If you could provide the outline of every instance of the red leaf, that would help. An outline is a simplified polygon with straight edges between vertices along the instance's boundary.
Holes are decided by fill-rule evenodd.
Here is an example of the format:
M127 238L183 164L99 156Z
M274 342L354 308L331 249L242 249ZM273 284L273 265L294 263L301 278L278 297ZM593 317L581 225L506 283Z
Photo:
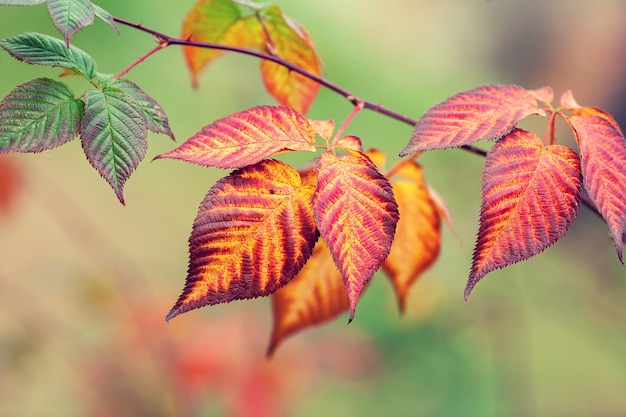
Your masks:
M413 162L403 166L394 177L393 184L394 195L399 207L400 218L398 222L394 239L389 255L383 264L383 268L389 276L397 295L400 311L404 312L409 288L419 277L422 273L432 265L439 255L440 245L440 222L439 210L432 198L423 177L422 168L419 164Z
M316 131L304 116L293 109L286 107L260 106L228 116L202 128L203 129L176 149L157 156L155 159L164 158L178 159L206 166L213 166L221 168L236 168L254 164L272 155L285 150L315 152L315 146Z
M577 214L581 198L581 186L580 163L578 156L572 149L559 145L544 146L542 140L532 132L516 129L495 144L487 156L482 178L482 203L478 236L471 271L465 293L466 300L477 281L496 268L502 268L531 257L539 253L562 237Z
M534 94L520 87L513 85L486 85L453 96L429 109L417 122L413 135L409 143L401 152L399 156L407 156L424 150L437 149L467 145L482 139L497 139L509 133L519 121L533 114L544 114L538 107Z
M321 324L338 316L349 308L349 304L341 274L334 263L327 246L323 241L319 240L311 256L302 270L287 285L275 292L272 296L272 305L274 322L271 340L266 355L271 356L279 345L289 336L306 328Z
M608 114L598 109L587 107L572 109L574 116L568 118L569 122L575 131L581 156L581 162L584 185L587 192L606 222L613 238L619 259L624 264L622 248L623 244L623 237L626 227L626 141L616 121Z
M285 284L298 273L312 253L318 234L316 230L310 202L315 188L309 184L303 184L297 171L284 163L274 160L266 160L257 164L240 169L219 181L210 189L199 209L189 241L190 259L187 280L182 294L167 316L166 321L192 309L239 299L246 299L269 295Z
M268 52L275 54L281 58L315 75L321 75L321 63L310 37L302 25L284 15L279 6L271 5L260 10L259 15L262 20L269 38L265 41L272 47ZM319 83L308 78L283 66L264 59L261 63L261 71L264 83L268 91L279 103L296 109L302 113L306 114L320 87Z
M14 160L8 156L0 155L0 214L6 215L10 213L13 207L22 183L22 173L20 168Z
M320 234L329 247L334 260L342 274L350 305L350 322L353 318L357 302L365 285L379 268L389 253L398 219L398 207L393 196L393 191L389 182L376 168L369 158L362 153L351 151L346 155L339 157L329 152L322 154L317 160L317 188L313 196L313 211Z

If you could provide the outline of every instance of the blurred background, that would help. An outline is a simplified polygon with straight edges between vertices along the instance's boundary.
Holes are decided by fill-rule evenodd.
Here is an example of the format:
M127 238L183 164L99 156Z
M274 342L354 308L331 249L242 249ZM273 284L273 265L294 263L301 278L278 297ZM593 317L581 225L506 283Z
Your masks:
M0 416L460 416L626 416L626 271L617 258L605 224L584 206L565 238L532 260L487 275L465 304L462 298L478 224L482 158L459 150L435 151L420 157L429 182L447 202L456 231L444 228L442 253L437 263L414 285L405 316L399 316L390 284L378 273L360 302L354 322L346 327L347 316L288 339L269 362L264 356L272 325L268 298L195 310L166 324L163 318L183 288L187 261L187 240L198 205L206 192L225 172L170 160L148 161L175 146L166 136L150 135L148 155L125 186L126 208L120 205L111 189L88 164L77 141L37 155L12 155L0 157ZM570 88L580 104L601 107L626 125L626 3L621 1L405 0L358 0L302 2L278 0L284 11L307 27L324 62L326 78L363 97L415 118L436 103L457 92L488 83L513 83L531 89L551 84L557 97ZM254 58L230 55L222 57L201 76L199 90L193 90L180 50L173 46L153 56L127 75L163 105L179 144L216 119L259 104L274 104L263 89ZM100 21L74 36L73 43L94 56L102 73L118 73L155 44L148 35L122 26L120 37ZM104 0L98 3L113 14L175 36L193 1ZM382 148L392 161L411 136L411 127L365 111L356 117L347 132L361 137L365 146ZM0 7L0 38L34 30L58 36L44 7ZM21 64L2 51L0 55L0 95L35 77L57 77L60 70ZM322 89L309 114L310 118L344 120L352 106L334 93ZM574 144L565 126L558 124L560 144ZM523 122L542 136L546 120ZM83 80L65 79L78 93L88 87ZM282 158L296 165L308 160L300 156Z

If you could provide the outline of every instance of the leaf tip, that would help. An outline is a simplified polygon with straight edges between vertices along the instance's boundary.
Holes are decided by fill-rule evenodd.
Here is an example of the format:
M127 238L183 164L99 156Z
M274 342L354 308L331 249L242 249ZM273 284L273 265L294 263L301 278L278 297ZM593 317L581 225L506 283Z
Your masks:
M476 278L471 276L468 281L468 282L464 291L464 301L467 302L469 298L470 295L479 279Z
M169 311L165 318L165 321L169 324L170 321L174 318L180 314L180 313L179 309L175 306Z
M355 315L356 305L350 307L349 316L347 324L349 325L354 319Z
M116 192L116 195L121 204L124 206L126 205L124 197L121 190L118 192Z

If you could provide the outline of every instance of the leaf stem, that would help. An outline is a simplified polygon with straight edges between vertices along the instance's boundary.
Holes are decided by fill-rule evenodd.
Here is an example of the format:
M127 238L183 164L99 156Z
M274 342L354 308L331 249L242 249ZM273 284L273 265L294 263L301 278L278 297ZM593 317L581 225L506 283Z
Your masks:
M544 142L552 146L555 142L555 128L556 116L558 112L552 111L550 111L551 114L548 122L544 136ZM548 142L548 138L549 136L549 140Z
M333 140L330 145L331 147L335 146L350 123L356 114L360 112L364 107L363 102L359 101L348 116L344 121L337 131Z
M141 63L150 56L159 51L165 48L170 45L168 41L159 39L159 44L143 55L114 77L114 78L118 80L132 69L137 65Z

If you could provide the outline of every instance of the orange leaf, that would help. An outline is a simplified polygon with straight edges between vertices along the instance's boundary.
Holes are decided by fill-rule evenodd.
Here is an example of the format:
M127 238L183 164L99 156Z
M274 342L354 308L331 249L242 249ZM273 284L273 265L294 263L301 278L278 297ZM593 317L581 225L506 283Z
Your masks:
M281 58L315 75L321 75L321 63L308 33L299 23L283 15L282 10L277 5L272 5L259 10L259 16L267 31L268 36L267 43L271 47L270 53L274 53ZM264 83L269 93L281 104L295 108L302 113L306 114L320 87L318 83L279 64L264 60L261 64L261 71Z
M407 146L401 151L400 156L407 156L424 150L437 149L467 145L482 139L497 139L509 133L519 121L533 114L545 114L537 105L535 94L515 85L485 85L453 96L429 109L418 121L415 127L413 135Z
M189 241L190 257L187 280L182 294L167 316L166 321L192 309L239 299L246 299L269 295L285 284L298 273L312 253L318 234L316 230L310 202L315 188L311 185L304 185L297 171L284 163L274 160L265 160L254 165L240 169L219 181L211 188L200 206Z
M482 178L482 203L479 229L472 267L465 293L466 300L477 281L496 268L502 268L527 259L539 253L562 237L577 214L581 198L580 158L572 149L559 145L544 146L542 140L532 132L516 129L495 144L487 156Z
M439 255L440 245L440 219L438 207L432 199L428 188L423 177L423 168L414 162L405 165L397 172L397 176L402 178L394 177L393 184L394 195L399 207L400 218L398 222L394 239L389 255L383 264L383 268L389 276L397 295L400 311L404 313L406 300L410 286L417 280L422 273L432 265Z
M274 321L273 330L267 353L270 357L282 341L292 334L309 327L321 324L335 317L348 310L349 304L341 274L338 270L325 243L320 239L315 247L312 255L301 271L287 285L275 292L272 296L272 305Z
M380 170L384 172L386 161L387 158L385 153L375 148L370 148L365 152L368 157L378 168Z
M337 146L347 150L352 150L358 152L363 152L362 143L360 138L352 135L347 135L342 137L341 137L337 143Z
M260 106L228 116L202 128L203 129L176 149L160 155L154 159L166 158L178 159L202 165L223 168L235 168L253 164L272 155L285 150L315 152L315 146L316 132L305 117L293 109L286 107Z
M589 107L571 109L574 116L568 118L569 122L575 131L581 156L581 162L584 185L585 189L608 225L611 234L613 238L619 259L623 264L623 238L626 228L626 141L616 121L608 114L601 110Z
M243 17L239 6L231 0L199 0L188 13L183 24L181 38L200 42L215 43L232 46L245 47L258 46L260 42L255 31L250 29L249 25L257 21ZM198 82L197 78L200 72L213 60L223 53L223 51L213 49L184 46L183 51L188 66L191 72L193 85L196 86Z
M393 196L393 191L389 182L376 168L372 161L365 155L359 152L350 151L347 155L339 157L330 152L323 153L316 161L317 187L313 197L313 210L317 226L323 239L328 245L335 262L342 274L350 305L350 322L353 318L358 300L365 285L379 268L389 253L398 219L398 207Z

